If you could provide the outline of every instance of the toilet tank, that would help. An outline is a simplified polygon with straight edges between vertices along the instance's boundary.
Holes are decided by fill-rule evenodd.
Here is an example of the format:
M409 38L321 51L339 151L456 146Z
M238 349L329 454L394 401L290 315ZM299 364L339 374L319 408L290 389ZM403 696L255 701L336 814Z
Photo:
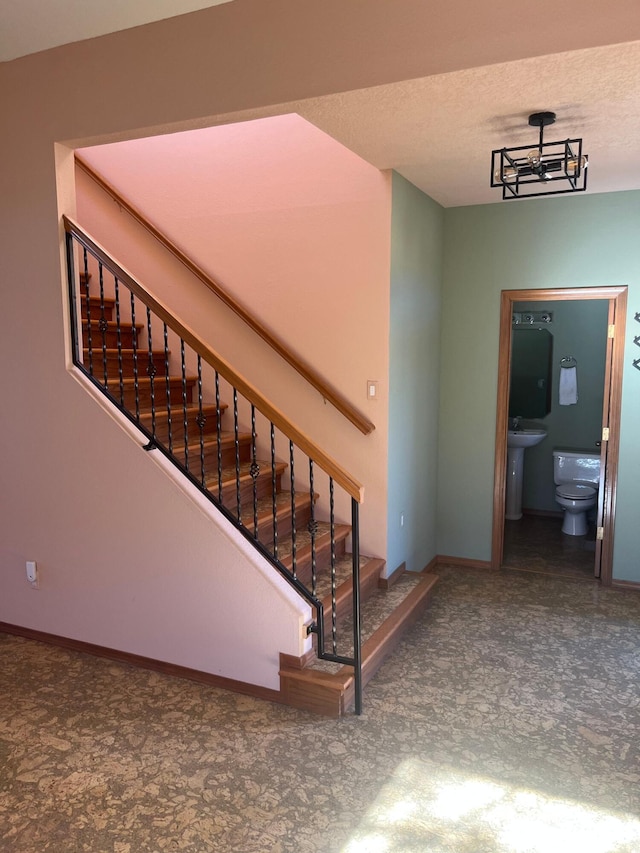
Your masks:
M554 474L554 481L556 485L574 482L595 485L599 485L600 467L600 453L580 450L567 450L558 448L553 450Z

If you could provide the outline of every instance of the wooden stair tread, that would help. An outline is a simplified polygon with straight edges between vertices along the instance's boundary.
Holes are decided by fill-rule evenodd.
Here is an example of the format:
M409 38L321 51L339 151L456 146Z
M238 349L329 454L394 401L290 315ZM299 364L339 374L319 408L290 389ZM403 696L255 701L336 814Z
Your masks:
M129 322L120 321L120 323L114 320L106 321L106 325L109 330L117 331L118 327L122 330L130 330L134 328L139 331L144 328L144 324L140 323L132 324ZM102 318L96 318L92 317L90 322L92 327L99 327ZM81 320L83 327L87 327L89 325L89 321L87 317L82 317Z
M89 299L92 305L98 305L98 306L102 303L111 307L115 305L116 301L114 297L110 297L106 296L101 297L98 295L90 295ZM86 304L87 300L87 294L85 289L80 296L80 300L82 304Z
M199 440L190 441L187 446L190 454L199 454L202 447L205 451L211 449L217 449L218 442L217 437L213 437L207 436L202 442L202 446ZM235 442L235 433L227 430L221 430L220 435L220 443L221 449L226 449L233 446ZM183 453L185 443L183 434L182 436L173 436L172 447L174 452L179 449ZM241 446L252 443L252 433L241 433L238 436L238 441ZM181 407L178 411L182 412Z
M176 425L182 425L182 416L186 412L188 418L196 416L200 413L200 408L198 404L188 403L186 407L174 404L171 408L172 419ZM140 407L140 420L151 423L153 414L150 407ZM168 419L168 412L165 405L156 408L155 415L157 419ZM217 412L215 405L202 405L202 413L207 416ZM226 408L221 404L220 409Z
M265 533L271 534L273 522L273 501L272 496L259 498L256 502L256 513L259 538L262 542ZM291 505L291 492L281 490L276 493L276 516L277 524L281 529L285 520L290 518L292 514ZM255 523L253 501L252 497L246 501L241 501L241 512L240 517L243 525L253 533ZM310 495L297 493L295 497L295 511L297 516L301 511L309 508L311 503ZM280 532L285 541L290 537L290 529L284 533ZM232 505L229 509L236 515L235 497ZM267 545L271 549L273 545Z
M151 355L154 358L164 361L165 357L165 350L153 350L149 352L148 348L138 346L135 350L131 347L107 347L103 348L100 344L92 348L94 361L100 359L103 354L112 357L116 357L120 354L127 357L133 357L135 352L139 360L143 360ZM87 355L90 349L84 346L83 351ZM163 374L161 379L155 381L160 381L165 378ZM171 354L168 350L166 354Z
M122 383L125 388L134 388L136 383L135 377L131 376L123 376ZM168 380L170 385L177 386L181 386L183 381L181 376L169 376ZM137 382L139 386L145 384L150 385L151 379L148 375L138 376ZM164 375L161 376L157 375L154 379L155 384L161 383L162 387L166 387L167 377ZM185 378L185 384L188 386L197 383L197 376L189 376L188 374ZM221 407L226 406L225 404L221 404Z
M236 468L227 466L222 469L222 486L223 488L236 483ZM246 483L252 479L250 470L252 462L242 462L239 467L239 483ZM207 478L206 485L214 494L218 487L218 476L216 471L215 474ZM270 478L271 476L271 462L257 460L257 463L260 467L260 475L267 471ZM275 467L276 477L281 476L288 466L284 463L276 462Z

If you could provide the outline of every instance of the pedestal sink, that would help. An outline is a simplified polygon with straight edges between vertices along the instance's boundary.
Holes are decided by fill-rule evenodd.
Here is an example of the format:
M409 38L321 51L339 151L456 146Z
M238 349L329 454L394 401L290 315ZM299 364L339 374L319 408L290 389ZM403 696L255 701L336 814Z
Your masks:
M539 444L546 436L546 431L541 429L521 429L517 430L509 430L507 434L507 466L505 512L505 520L519 520L522 516L523 461L525 449Z

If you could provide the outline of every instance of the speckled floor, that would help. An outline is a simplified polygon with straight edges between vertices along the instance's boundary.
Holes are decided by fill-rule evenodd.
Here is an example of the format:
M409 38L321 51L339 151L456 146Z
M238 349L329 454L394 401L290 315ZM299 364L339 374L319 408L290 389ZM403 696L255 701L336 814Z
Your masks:
M0 634L0 850L4 853L150 853L163 851L269 853L559 853L638 853L640 844L640 596L566 579L519 572L490 572L443 568L434 600L419 623L366 689L363 716L330 721L272 704Z

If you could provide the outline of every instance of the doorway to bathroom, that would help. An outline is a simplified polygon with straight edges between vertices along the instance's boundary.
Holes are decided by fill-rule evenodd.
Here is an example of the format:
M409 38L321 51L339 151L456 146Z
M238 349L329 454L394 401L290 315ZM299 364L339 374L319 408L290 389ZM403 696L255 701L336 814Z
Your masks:
M604 287L543 290L502 291L501 305L492 544L492 566L599 578L605 584L611 584L624 331L627 287ZM586 537L562 534L562 510L555 502L552 450L557 446L599 454L599 486L592 527ZM511 520L505 520L508 475L510 492L513 485L513 449L508 458L507 435L518 414L517 428L542 433L537 445L525 448L521 464L522 518L514 519L511 493L507 507ZM535 372L525 368L524 374L515 381L514 345L516 362L520 351L539 351ZM571 373L577 394L561 401L559 385L566 364L576 368ZM512 378L518 386L512 396Z

